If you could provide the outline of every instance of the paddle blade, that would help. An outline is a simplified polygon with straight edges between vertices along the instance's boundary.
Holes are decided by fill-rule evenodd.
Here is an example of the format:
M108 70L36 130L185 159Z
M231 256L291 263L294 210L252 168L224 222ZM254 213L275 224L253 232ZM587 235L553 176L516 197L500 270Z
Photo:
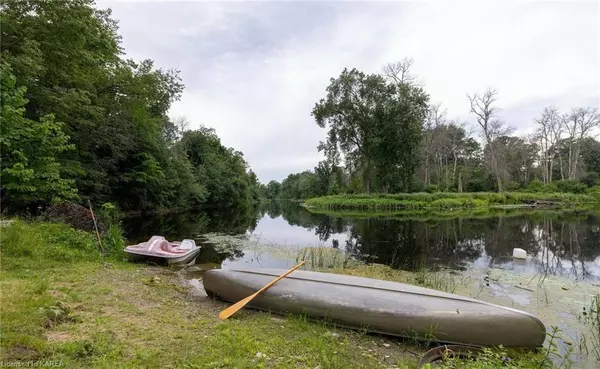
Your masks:
M232 305L219 313L219 317L222 321L226 319L242 308L259 294L263 292L282 279L306 263L302 260L301 262L277 278L266 285L256 292Z
M220 312L218 317L222 320L224 320L228 318L242 308L258 294L258 292L243 299L234 304Z

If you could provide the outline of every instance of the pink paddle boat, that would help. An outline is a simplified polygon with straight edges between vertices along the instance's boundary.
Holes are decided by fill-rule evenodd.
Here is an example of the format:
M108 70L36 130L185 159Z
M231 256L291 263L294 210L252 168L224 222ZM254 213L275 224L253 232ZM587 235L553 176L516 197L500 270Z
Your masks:
M189 239L185 239L181 242L170 242L161 236L152 236L149 241L133 245L127 246L124 250L129 256L130 260L134 261L145 260L164 262L170 265L182 265L193 264L201 249L196 245L194 240Z

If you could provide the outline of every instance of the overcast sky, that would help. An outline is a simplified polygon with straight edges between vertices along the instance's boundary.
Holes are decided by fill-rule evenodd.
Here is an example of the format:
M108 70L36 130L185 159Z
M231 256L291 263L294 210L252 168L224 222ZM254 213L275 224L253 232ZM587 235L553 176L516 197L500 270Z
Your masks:
M441 101L448 112L448 117L469 119L467 94L491 86L499 90L500 117L515 128L518 135L531 131L532 120L545 105L553 104L564 110L581 105L600 106L600 9L597 1L485 1L469 2L447 1L345 2L320 1L296 2L112 1L99 0L98 8L112 8L114 18L118 19L126 55L137 60L151 58L161 67L179 69L186 88L182 98L169 112L172 117L186 116L193 128L201 124L215 128L223 143L242 151L250 165L264 184L272 179L281 180L291 173L313 168L322 157L315 147L326 136L309 115L315 103L323 97L330 78L338 75L344 67L356 68L369 73L379 73L384 64L410 57L414 59L413 72L428 91L433 102Z

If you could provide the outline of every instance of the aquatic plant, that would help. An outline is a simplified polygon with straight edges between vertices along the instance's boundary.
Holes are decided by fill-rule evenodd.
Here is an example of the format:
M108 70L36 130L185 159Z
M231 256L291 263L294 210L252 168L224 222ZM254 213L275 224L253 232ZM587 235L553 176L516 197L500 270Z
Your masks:
M348 268L357 266L360 262L354 258L350 253L335 248L325 247L305 247L299 251L296 257L296 262L303 260L306 262L306 266L311 269L321 269L325 268L329 269L336 268Z
M587 344L587 336L582 335L580 339L580 345L581 349L586 351L588 354L591 353L597 361L600 361L600 294L597 294L592 297L590 305L587 307L583 307L583 310L579 316L579 320L586 324L590 325L591 329L590 339L592 347L590 350Z

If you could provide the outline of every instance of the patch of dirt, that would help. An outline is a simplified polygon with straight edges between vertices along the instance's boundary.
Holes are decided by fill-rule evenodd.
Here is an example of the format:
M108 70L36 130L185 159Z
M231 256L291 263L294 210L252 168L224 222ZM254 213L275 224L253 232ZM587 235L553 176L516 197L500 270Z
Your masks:
M3 349L1 353L0 352L0 357L5 361L11 361L15 360L24 361L34 360L39 358L43 355L39 351L33 348L22 345L17 344L7 349Z
M49 290L48 293L53 296L57 298L62 300L65 299L66 295L63 293L57 290Z
M65 332L47 332L46 335L47 340L51 342L62 342L71 341L72 339L71 335L69 333Z

